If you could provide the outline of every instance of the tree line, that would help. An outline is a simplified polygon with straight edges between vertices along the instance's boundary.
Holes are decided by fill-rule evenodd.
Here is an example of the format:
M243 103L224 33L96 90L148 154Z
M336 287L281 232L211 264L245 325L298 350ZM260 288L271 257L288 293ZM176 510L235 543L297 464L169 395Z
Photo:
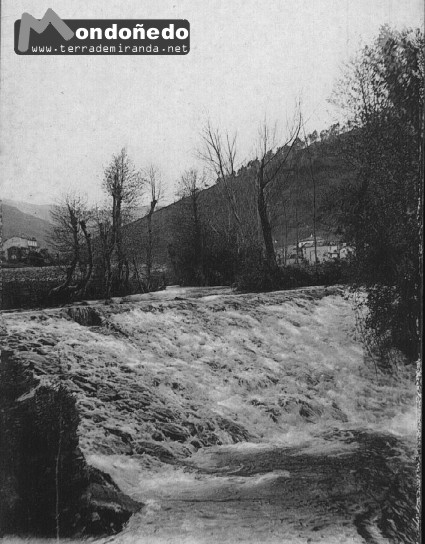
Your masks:
M64 281L49 292L50 298L69 299L77 299L85 297L90 290L99 296L109 298L113 295L126 294L130 291L129 282L131 261L124 244L124 226L129 222L142 196L148 194L150 198L147 216L149 224L162 195L162 181L160 171L153 165L141 170L137 170L124 148L114 156L105 170L102 187L106 197L105 205L89 207L84 197L74 192L67 193L59 204L54 206L52 213L53 226L50 241L51 246L62 256L66 263L66 275ZM142 280L139 276L140 289L148 292L152 287L152 231L149 227L148 236L149 240L146 249L146 272Z
M215 127L208 121L202 129L198 154L204 163L204 170L193 168L183 173L177 183L177 196L180 201L180 214L175 217L174 234L168 253L177 279L186 284L204 285L222 283L232 283L245 272L252 270L266 277L269 287L278 287L282 271L278 264L273 236L274 223L284 209L292 208L288 201L282 202L282 195L289 188L297 185L294 175L294 168L304 169L301 152L317 144L317 136L311 135L300 138L303 125L301 114L298 110L281 143L276 135L278 130L264 121L258 131L256 157L237 170L237 137ZM161 175L155 165L138 171L124 148L111 161L104 173L103 188L106 198L105 206L89 207L81 195L69 192L51 213L54 225L50 242L55 251L64 256L67 264L64 281L50 291L51 297L78 299L95 290L98 295L108 298L113 295L131 293L130 276L142 292L158 288L158 267L155 261L155 241L158 233L154 233L153 218L163 194ZM148 203L141 233L129 235L127 225L131 222L134 211L143 197ZM209 201L201 196L209 186L215 189L215 197ZM316 214L316 201L306 204L312 208L312 217ZM312 173L312 160L310 156L308 172ZM316 236L316 223L313 219L312 230ZM297 192L298 203L301 191L299 183Z

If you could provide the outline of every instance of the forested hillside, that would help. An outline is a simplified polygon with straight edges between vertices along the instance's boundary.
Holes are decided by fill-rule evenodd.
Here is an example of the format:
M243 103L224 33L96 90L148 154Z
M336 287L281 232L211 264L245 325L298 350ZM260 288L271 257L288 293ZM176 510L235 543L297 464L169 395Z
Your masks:
M356 168L344 159L340 152L345 135L335 136L331 130L319 139L316 134L308 147L299 139L290 153L288 162L278 178L268 187L267 200L273 239L277 252L282 251L316 231L316 236L331 240L340 239L344 236L339 228L336 219L341 202L336 198L343 187L350 185L356 175ZM169 273L183 267L196 264L196 259L203 258L206 270L214 264L213 274L226 278L226 272L232 265L232 253L237 245L237 233L229 202L229 194L219 179L216 184L206 189L195 189L175 203L156 211L152 217L153 243L153 260L156 267L165 268ZM244 228L247 234L247 244L261 252L262 236L256 209L256 174L259 166L257 161L252 161L238 171L231 182L232 197L237 201ZM128 252L137 260L143 261L148 241L147 217L143 217L125 228L125 239ZM199 241L193 234L199 230Z

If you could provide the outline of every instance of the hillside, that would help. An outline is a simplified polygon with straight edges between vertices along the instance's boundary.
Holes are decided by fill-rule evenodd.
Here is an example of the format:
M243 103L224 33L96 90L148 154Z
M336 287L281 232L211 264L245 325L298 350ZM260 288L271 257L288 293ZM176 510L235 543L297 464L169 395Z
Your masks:
M8 199L3 199L3 204L16 208L22 213L30 215L48 222L51 222L51 217L50 213L52 205L48 204L35 204L27 202Z
M23 212L18 209L3 202L2 208L3 210L3 241L13 236L17 236L22 235L36 238L40 248L49 248L48 236L52 225L45 220Z
M313 179L315 184L316 198L316 234L328 240L340 239L342 235L337 229L334 216L341 211L341 189L355 178L356 172L337 155L336 149L340 142L325 143L321 142L313 145L310 151L313 155L310 169L310 158L304 148L296 151L278 180L272 184L267 193L268 209L272 230L272 234L276 250L280 251L302 239L310 236L313 231ZM175 266L173 254L180 257L183 250L187 248L193 235L192 206L189 198L184 198L155 212L152 218L154 242L154 260L157 267L164 267L171 273ZM200 192L197 203L198 213L204 234L204 245L208 250L220 237L223 242L228 234L225 230L231 216L225 190L218 183ZM256 163L254 161L240 169L231 184L242 220L251 225L247 230L247 238L251 240L256 239L262 242L256 207L255 179ZM125 236L129 254L143 261L147 243L147 218L142 218L126 226Z
M108 304L93 303L59 309L4 314L2 336L12 364L4 363L2 383L14 376L15 388L0 396L8 403L6 413L16 416L23 411L47 414L37 432L47 432L60 412L52 405L58 380L73 394L80 419L74 435L63 435L63 454L68 463L63 486L81 476L81 463L85 462L85 473L96 470L97 480L71 507L81 506L91 496L90 508L97 507L91 519L100 524L111 516L115 525L143 506L123 532L112 538L115 544L177 542L187 544L201 543L288 544L304 543L359 544L366 542L415 542L415 475L414 456L416 429L414 374L399 369L395 375L381 374L365 356L356 330L354 310L345 292L335 287L257 294L234 295L229 289L172 288L161 292L118 299ZM54 510L41 491L50 488L49 471L38 469L42 490L33 485L45 507L43 515ZM54 449L44 459L56 459L57 441L53 433L45 443L35 435L34 442ZM9 480L8 509L17 504L13 480ZM19 425L13 424L8 437L19 445ZM23 453L16 446L11 455L15 463ZM26 462L37 468L30 447ZM68 456L78 448L74 462Z

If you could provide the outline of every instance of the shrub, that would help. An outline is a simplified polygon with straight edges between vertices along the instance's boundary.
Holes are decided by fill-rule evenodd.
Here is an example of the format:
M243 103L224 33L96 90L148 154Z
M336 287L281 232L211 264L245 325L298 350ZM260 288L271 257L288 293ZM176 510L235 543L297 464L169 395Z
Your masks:
M318 285L333 285L341 283L347 283L351 276L351 270L350 263L337 260L321 263L316 266L304 264L292 265L273 271L270 270L265 262L257 262L250 260L249 265L247 261L238 275L235 285L238 290L243 291L252 291L256 292L295 288L300 287Z

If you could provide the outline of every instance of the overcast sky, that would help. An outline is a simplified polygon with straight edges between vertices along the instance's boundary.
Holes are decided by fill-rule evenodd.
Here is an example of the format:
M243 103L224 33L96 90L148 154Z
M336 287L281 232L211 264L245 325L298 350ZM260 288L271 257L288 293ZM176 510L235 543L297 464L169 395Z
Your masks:
M91 202L99 199L103 171L113 155L125 146L138 168L154 162L162 170L170 200L175 182L185 169L197 164L195 153L202 125L208 117L220 127L238 131L241 163L252 158L258 124L266 117L283 128L286 117L291 115L298 96L302 97L304 117L308 119L308 130L322 129L338 119L339 113L326 102L343 64L364 43L371 41L385 22L396 28L423 26L423 0L235 0L137 0L124 2L116 0L2 0L1 84L1 158L2 176L1 197L39 203L50 203L71 188L87 193ZM13 23L26 11L40 19L50 6L62 19L85 18L99 19L187 18L191 26L191 50L187 56L17 56L13 50Z

